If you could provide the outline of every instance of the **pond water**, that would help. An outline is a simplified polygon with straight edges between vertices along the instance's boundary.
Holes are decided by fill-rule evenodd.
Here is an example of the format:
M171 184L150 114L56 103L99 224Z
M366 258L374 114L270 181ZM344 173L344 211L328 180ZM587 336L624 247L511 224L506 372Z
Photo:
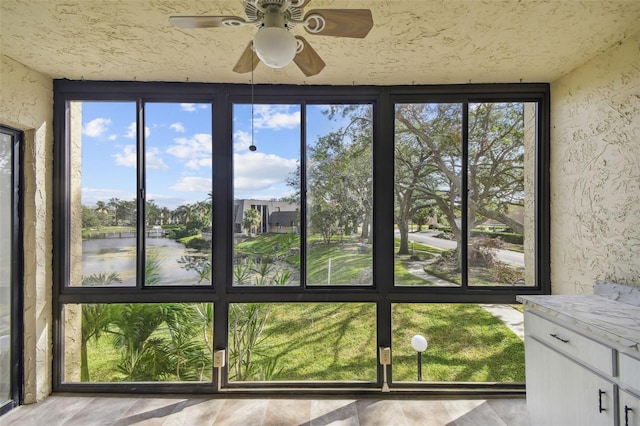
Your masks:
M86 277L91 275L108 274L116 272L123 281L119 283L113 283L109 285L128 286L136 286L136 238L107 238L105 239L83 240L82 269L82 275ZM154 285L209 285L209 279L201 280L196 271L186 269L185 264L178 262L186 257L193 259L207 260L207 256L194 250L186 249L184 245L168 238L147 238L146 242L148 259L155 258L159 267L159 282Z

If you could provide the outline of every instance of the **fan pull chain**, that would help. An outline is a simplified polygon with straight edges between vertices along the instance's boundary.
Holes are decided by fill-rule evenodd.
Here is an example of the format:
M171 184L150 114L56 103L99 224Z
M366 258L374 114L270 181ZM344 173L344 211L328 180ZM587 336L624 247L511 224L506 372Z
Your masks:
M251 144L248 149L253 152L257 150L257 147L254 142L254 55L252 50L251 58ZM253 51L253 41L252 43L252 49Z

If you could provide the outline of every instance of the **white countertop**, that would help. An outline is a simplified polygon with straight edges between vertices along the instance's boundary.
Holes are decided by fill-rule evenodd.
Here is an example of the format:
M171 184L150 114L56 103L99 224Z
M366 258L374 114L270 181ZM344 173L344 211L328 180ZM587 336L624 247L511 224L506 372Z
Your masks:
M550 296L517 296L517 300L527 306L566 323L586 335L601 339L608 340L632 351L640 352L640 307L625 303L614 301L606 297L594 295L552 295Z

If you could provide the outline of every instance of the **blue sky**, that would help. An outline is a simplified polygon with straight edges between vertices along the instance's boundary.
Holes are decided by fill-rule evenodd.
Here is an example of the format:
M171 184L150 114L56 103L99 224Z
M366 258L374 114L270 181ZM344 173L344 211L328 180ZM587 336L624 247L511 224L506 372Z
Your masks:
M147 103L146 107L145 124L147 199L155 201L159 206L174 209L180 205L205 200L212 184L212 143L211 104ZM287 195L292 191L283 181L295 170L300 154L300 105L255 105L253 137L258 150L252 153L249 149L252 140L251 117L251 105L237 104L233 109L234 198L276 199ZM108 202L112 198L134 200L136 185L136 145L135 102L82 102L82 204L92 206L98 201ZM322 113L324 106L308 106L307 142L312 145L318 137L338 127L340 122L330 122Z

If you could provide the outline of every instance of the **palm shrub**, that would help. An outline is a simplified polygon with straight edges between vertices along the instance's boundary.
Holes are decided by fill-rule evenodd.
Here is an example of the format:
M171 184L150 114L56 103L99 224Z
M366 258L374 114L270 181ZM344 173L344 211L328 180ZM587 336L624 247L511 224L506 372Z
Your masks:
M268 379L274 375L277 370L277 359L270 359L262 367L253 362L255 355L260 353L260 344L265 339L262 335L271 311L271 305L263 303L235 303L229 305L229 318L230 344L229 354L230 372L230 379L240 381L250 380L258 378ZM238 264L234 271L236 283L248 282L253 276L257 285L286 285L290 278L290 271L278 271L271 275L271 264L267 262L261 262L257 264L249 261Z
M102 334L108 331L111 320L111 312L110 305L102 304L82 304L82 311L81 340L80 354L81 362L81 381L85 382L90 381L90 375L87 355L87 344L90 339L98 340ZM82 286L105 286L122 281L118 273L112 272L108 274L102 273L82 277Z

